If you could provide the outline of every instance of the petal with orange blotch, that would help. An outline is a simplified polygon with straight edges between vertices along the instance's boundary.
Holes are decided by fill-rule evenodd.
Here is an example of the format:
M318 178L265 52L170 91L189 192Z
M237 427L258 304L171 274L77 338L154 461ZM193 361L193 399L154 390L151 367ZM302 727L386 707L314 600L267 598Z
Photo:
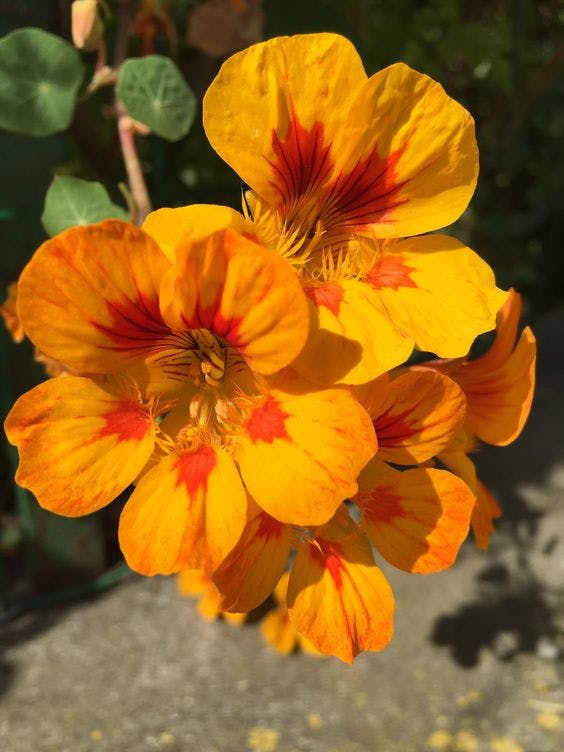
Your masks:
M464 482L450 472L435 469L417 468L401 472L376 461L369 464L363 472L359 481L361 491L354 499L362 512L362 524L372 542L387 561L398 568L411 572L426 573L440 571L452 565L461 546L468 533L471 515L474 504L474 495Z
M377 383L373 385L375 395L364 395L364 399L371 402L371 415L378 440L378 458L388 462L406 465L424 463L447 447L464 421L465 413L465 395L455 382L447 377L436 374L428 370L408 370L389 382L387 386Z
M536 342L534 335L529 327L525 327L514 350L518 321L521 308L520 296L512 291L510 297L498 315L496 335L493 345L483 356L470 360L428 362L424 365L445 373L457 382L465 392L467 400L467 429L483 441L492 445L505 446L515 440L521 432L529 415L535 388Z
M239 352L253 370L263 374L271 374L289 364L301 350L306 340L309 326L306 298L296 274L284 260L265 248L227 228L203 240L189 241L178 247L176 263L165 278L161 291L163 316L171 328L178 330L205 328Z
M287 563L291 546L292 532L289 526L274 519L260 508L253 500L249 499L248 521L236 546L213 574L213 580L221 594L221 609L238 612L248 612L260 605L273 591Z
M41 506L56 513L72 517L88 514L108 504L130 485L149 459L154 446L156 425L148 409L134 396L124 393L114 386L86 378L69 376L46 381L19 398L6 419L5 428L9 441L19 448L20 463L16 476L17 482L34 493Z
M307 342L293 366L305 376L321 384L362 384L403 363L409 356L413 348L413 341L398 329L382 304L378 293L362 281L342 279L304 287L309 303L311 324Z
M22 272L18 288L18 311L25 330L34 344L47 355L81 372L101 374L121 371L126 366L142 360L157 340L169 332L159 312L159 287L162 275L170 264L151 238L134 226L117 220L107 220L96 225L74 227L45 242L37 251Z
M226 61L204 97L204 128L213 147L260 197L292 222L311 230L318 224L330 233L336 228L349 233L365 232L378 237L403 237L443 227L458 218L467 205L475 187L478 164L473 120L467 111L446 95L440 84L400 63L391 66L368 79L353 45L341 36L326 33L276 38L250 48Z
M356 90L367 80L363 65L353 45L343 37L333 34L318 34L276 38L250 47L227 60L206 92L203 105L203 118L206 134L213 148L263 200L274 206L296 203L313 188L322 188L334 168L330 145L345 125L345 115L353 103Z
M367 240L362 242L363 251L374 254L374 260L370 262L363 278L379 295L381 302L398 328L411 338L417 348L448 358L466 356L476 336L495 327L496 314L508 295L496 286L492 270L474 251L449 236L436 234L390 242L383 245Z
M270 515L281 522L300 525L313 525L322 524L331 518L343 500L356 492L358 474L377 449L374 432L369 416L346 390L338 388L314 391L315 386L302 381L299 392L294 382L287 381L286 388L273 388L249 410L246 420L238 434L239 451L237 457L244 482L256 502Z
M447 226L457 219L466 208L474 191L478 173L478 155L473 118L461 105L447 95L440 84L402 63L396 63L374 74L358 92L347 118L347 131L341 133L341 140L333 142L334 151L342 153L341 159L347 161L352 174L358 179L352 187L349 181L343 194L344 213L348 227L353 225L357 231L369 230L372 237L395 238L412 236Z
M176 249L187 241L192 241L204 238L218 231L229 227L238 232L249 237L256 237L256 228L238 212L232 208L216 205L197 204L175 208L162 208L150 213L145 220L142 226L143 231L152 237L169 260L174 263L176 256Z
M393 631L394 599L390 585L374 561L370 543L365 534L355 528L351 520L343 525L333 522L314 531L314 538L301 543L290 575L287 602L291 622L299 633L312 643L320 653L333 655L350 664L356 655L363 650L382 650L390 641Z
M245 524L247 501L245 492L233 460L224 449L203 444L195 449L188 449L168 455L142 477L122 512L119 527L119 542L127 562L132 569L146 575L169 574L188 568L197 568L210 572L218 567L237 542Z

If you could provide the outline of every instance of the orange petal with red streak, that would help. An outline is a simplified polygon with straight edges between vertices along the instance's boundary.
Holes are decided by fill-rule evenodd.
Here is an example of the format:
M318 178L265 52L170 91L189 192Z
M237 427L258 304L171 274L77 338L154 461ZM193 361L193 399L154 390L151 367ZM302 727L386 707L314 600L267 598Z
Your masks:
M370 544L364 533L351 531L352 523L336 533L333 525L316 530L314 539L305 542L300 546L291 572L287 596L290 619L297 631L314 645L320 653L333 655L350 664L356 655L363 650L382 650L390 641L393 631L394 598L388 582L374 561Z
M379 383L373 384L374 394L362 396L371 406L371 415L378 440L378 457L388 462L407 465L423 463L447 447L462 424L465 416L465 395L455 382L446 377L433 378L430 371L405 371L386 385Z
M435 469L417 468L402 472L394 470L379 462L369 463L360 478L361 491L355 499L363 514L361 523L373 544L387 561L398 568L411 572L426 573L440 571L452 565L460 547L467 535L474 502L474 495L464 482L450 472Z
M119 529L120 546L130 567L144 575L169 574L185 569L197 568L210 572L217 568L236 544L245 524L247 501L245 492L233 460L223 449L203 444L197 449L180 451L167 456L142 477L121 514Z
M456 381L465 392L467 400L467 429L483 441L492 445L504 446L515 440L521 432L529 415L535 387L536 341L530 327L525 327L514 350L517 327L521 306L520 296L512 291L510 297L498 315L496 335L493 345L485 354L472 360L442 361L426 363L425 365L446 374Z
M43 508L70 517L88 514L108 504L130 485L149 459L154 445L156 425L148 410L136 397L123 393L113 385L85 378L70 376L46 381L20 397L6 418L5 427L9 441L18 447L20 458L16 481L33 492Z
M237 544L221 565L213 574L213 580L221 594L221 608L227 611L248 612L260 605L273 591L287 563L291 547L292 533L289 526L279 522L267 514L253 501L249 499L249 517L244 530Z
M116 220L107 220L96 225L74 227L47 241L39 248L23 271L18 284L18 311L25 330L32 341L43 353L81 372L102 374L115 372L143 360L156 341L169 333L159 311L159 288L161 277L170 264L152 239L136 227Z
M244 481L251 495L268 514L281 522L300 525L322 524L330 519L343 500L356 492L358 474L377 449L371 419L345 389L314 390L315 386L302 383L302 393L297 389L291 391L296 382L288 381L285 389L272 388L250 411L238 436L239 448L237 457Z
M163 316L172 329L183 331L196 328L204 328L236 350L253 370L263 374L271 374L289 364L304 346L308 330L308 316L306 299L296 274L284 260L256 243L228 229L217 232L203 240L187 241L177 248L176 263L167 275L161 288Z

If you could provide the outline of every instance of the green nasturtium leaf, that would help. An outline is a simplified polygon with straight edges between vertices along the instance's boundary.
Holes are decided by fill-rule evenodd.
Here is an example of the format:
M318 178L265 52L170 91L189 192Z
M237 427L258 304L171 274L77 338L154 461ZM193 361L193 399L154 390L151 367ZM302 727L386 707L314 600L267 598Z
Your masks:
M71 227L95 223L108 218L128 220L130 215L120 206L112 202L105 188L101 183L68 176L56 176L47 191L44 210L41 219L44 228L49 235L53 236Z
M170 141L177 141L188 133L195 116L196 103L194 95L176 66L171 59L158 55L150 55L145 57L126 60L120 69L117 87L117 94L131 117L146 125L156 134Z
M29 136L45 136L66 129L71 122L77 93L84 75L84 68L76 49L63 39L37 28L24 28L15 30L0 39L0 127Z

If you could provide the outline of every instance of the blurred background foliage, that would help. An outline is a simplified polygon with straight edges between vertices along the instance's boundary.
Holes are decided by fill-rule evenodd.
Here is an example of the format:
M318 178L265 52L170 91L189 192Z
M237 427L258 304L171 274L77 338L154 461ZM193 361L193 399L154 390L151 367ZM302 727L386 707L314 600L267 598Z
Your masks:
M225 57L257 40L283 34L328 31L343 33L355 43L369 74L400 59L441 82L449 94L466 106L475 117L482 164L478 187L470 208L450 231L465 240L493 266L501 287L515 286L525 296L530 312L539 313L561 302L564 291L564 210L564 2L556 0L307 0L120 0L130 15L129 56L157 53L172 56L199 100L196 121L188 135L173 144L153 134L137 141L154 208L208 202L240 206L241 184L208 145L201 125L201 96ZM69 131L39 139L0 130L0 298L46 235L40 221L46 191L56 173L102 182L115 202L125 204L116 185L125 178L115 121L111 114L112 89L102 87L92 97L80 96ZM13 485L15 453L5 446L0 457L0 573L4 579L4 607L50 588L102 575L120 559L114 538L103 531L115 529L116 508L81 520L66 520L43 513L27 495ZM36 26L70 39L70 0L0 0L0 37L18 27ZM2 412L4 417L15 397L42 379L42 369L33 361L30 343L14 346L2 330ZM112 50L118 0L107 0L113 14L106 23L109 45ZM87 69L83 90L94 73L95 53L82 53Z

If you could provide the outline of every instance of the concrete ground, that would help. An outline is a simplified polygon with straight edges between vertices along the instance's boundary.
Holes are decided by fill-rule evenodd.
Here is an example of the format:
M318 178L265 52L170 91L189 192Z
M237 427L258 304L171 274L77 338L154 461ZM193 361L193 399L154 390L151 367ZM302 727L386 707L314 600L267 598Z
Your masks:
M257 623L236 628L224 622L204 623L196 614L194 602L178 597L174 580L133 578L93 601L31 613L5 626L0 634L0 752L141 752L164 749L173 752L421 752L562 752L564 748L564 694L559 659L564 653L564 431L564 388L563 311L544 318L536 329L540 344L540 376L535 409L523 438L505 450L483 450L479 465L484 479L497 494L507 514L487 555L467 543L452 570L427 577L408 575L383 566L391 581L397 598L396 635L384 653L361 655L351 668L334 659L319 659L300 654L282 658L262 642Z

